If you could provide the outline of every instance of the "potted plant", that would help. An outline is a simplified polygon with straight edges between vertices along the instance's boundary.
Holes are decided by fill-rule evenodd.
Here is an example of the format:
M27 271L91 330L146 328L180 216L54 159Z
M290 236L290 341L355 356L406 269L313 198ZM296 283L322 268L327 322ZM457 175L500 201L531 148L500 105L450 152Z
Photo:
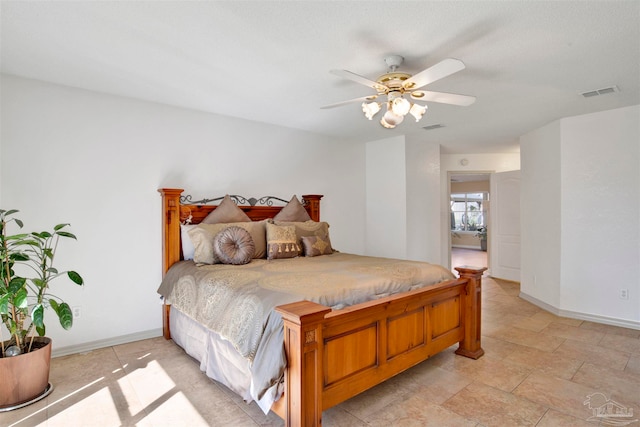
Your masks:
M477 228L477 233L474 235L480 239L481 250L483 251L487 251L487 226L481 226Z
M0 411L18 408L38 400L46 395L51 387L48 382L51 350L51 340L45 336L46 330L44 316L46 309L51 308L56 314L62 327L67 330L73 326L73 314L69 305L58 297L50 293L50 285L53 280L63 277L69 279L72 284L83 285L83 278L74 271L59 271L53 266L59 239L64 238L76 239L75 235L64 230L70 224L58 224L50 231L15 234L9 234L7 226L12 223L22 229L23 222L13 216L18 210L0 210L0 314L2 322L0 331ZM9 339L4 338L3 324L9 334Z

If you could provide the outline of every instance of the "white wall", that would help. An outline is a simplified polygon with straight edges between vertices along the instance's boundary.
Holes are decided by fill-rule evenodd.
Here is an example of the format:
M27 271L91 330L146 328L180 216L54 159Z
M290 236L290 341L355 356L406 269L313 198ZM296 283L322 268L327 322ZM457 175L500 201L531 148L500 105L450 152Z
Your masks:
M640 106L636 106L563 119L561 123L562 195L562 243L561 300L563 309L622 319L634 320L640 328L640 266L638 262L640 251L640 199L637 194L640 183ZM630 300L620 300L618 293L621 288L629 290Z
M640 328L640 176L640 105L563 119L531 133L521 139L523 160L523 214L531 208L536 220L541 219L536 213L544 215L533 231L523 235L523 268L522 295L527 298L563 315L631 327ZM629 290L629 300L619 299L619 290L623 288Z
M556 121L548 125L522 136L520 140L522 160L521 175L521 291L558 308L560 301L561 240L561 195L560 122Z
M406 206L406 168L405 141L404 136L398 136L376 141L368 142L366 148L366 255L386 257L406 258L406 237L407 229Z
M161 279L160 197L156 190L161 187L185 188L197 198L223 195L228 192L249 196L273 195L288 198L293 194L313 193L326 195L321 204L322 218L330 223L332 244L341 251L364 254L365 179L364 145L332 140L306 132L76 89L3 75L1 80L2 92L0 191L2 208L18 208L28 230L47 228L61 222L70 222L78 242L64 242L57 260L59 269L74 268L85 277L85 288L63 287L52 290L74 306L82 306L82 315L70 332L62 331L48 312L48 334L54 338L54 351L60 354L66 348L77 349L88 343L110 344L110 340L159 334L161 326L161 311L156 291Z
M440 213L441 209L440 202L440 145L412 140L407 137L406 149L407 211L407 258L412 260L425 261L438 264L442 263L440 256Z
M471 154L441 154L441 170L445 177L448 172L464 173L485 172L502 172L516 170L520 170L520 152L512 153L493 153ZM466 160L465 165L461 164L462 159Z
M366 250L367 255L424 261L440 264L440 232L439 227L440 205L439 201L440 181L440 146L417 140L411 140L403 135L366 143L366 203L367 207Z

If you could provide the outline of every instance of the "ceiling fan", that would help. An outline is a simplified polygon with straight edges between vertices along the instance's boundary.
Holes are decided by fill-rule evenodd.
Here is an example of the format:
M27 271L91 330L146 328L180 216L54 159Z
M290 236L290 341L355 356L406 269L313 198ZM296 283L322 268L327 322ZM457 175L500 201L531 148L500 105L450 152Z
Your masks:
M374 81L346 70L330 70L331 73L340 77L346 78L374 89L376 94L340 102L322 107L324 109L337 107L356 102L362 102L362 108L365 115L370 121L382 108L382 102L375 101L379 98L386 96L387 111L380 120L382 126L390 129L401 123L409 112L418 122L427 111L427 106L408 101L403 95L408 94L411 100L428 101L463 106L472 105L477 99L473 96L423 90L419 90L427 85L464 69L464 63L458 59L448 58L414 75L396 71L405 59L398 55L391 55L384 58L389 69L387 73L383 74Z

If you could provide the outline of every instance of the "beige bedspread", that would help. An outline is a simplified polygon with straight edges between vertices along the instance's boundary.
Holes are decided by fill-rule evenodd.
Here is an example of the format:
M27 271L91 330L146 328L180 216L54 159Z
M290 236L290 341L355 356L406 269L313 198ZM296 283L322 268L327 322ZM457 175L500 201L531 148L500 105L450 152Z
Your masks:
M242 356L253 362L261 340L282 328L282 322L269 317L278 316L273 310L275 306L304 299L319 303L336 309L393 294L453 279L453 274L441 266L426 263L339 253L323 256L273 260L254 259L248 264L239 266L218 264L197 267L190 261L178 263L170 269L158 291L171 304L190 317L229 340Z

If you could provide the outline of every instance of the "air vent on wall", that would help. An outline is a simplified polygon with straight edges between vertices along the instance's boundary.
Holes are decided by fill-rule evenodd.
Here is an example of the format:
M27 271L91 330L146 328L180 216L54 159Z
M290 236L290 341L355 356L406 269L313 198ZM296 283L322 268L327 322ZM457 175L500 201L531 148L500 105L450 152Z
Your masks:
M433 125L424 126L423 129L425 130L431 130L440 128L445 127L444 125L440 124L435 124Z
M615 85L610 87L584 92L581 95L586 98L601 95L617 92L619 92L619 88Z

